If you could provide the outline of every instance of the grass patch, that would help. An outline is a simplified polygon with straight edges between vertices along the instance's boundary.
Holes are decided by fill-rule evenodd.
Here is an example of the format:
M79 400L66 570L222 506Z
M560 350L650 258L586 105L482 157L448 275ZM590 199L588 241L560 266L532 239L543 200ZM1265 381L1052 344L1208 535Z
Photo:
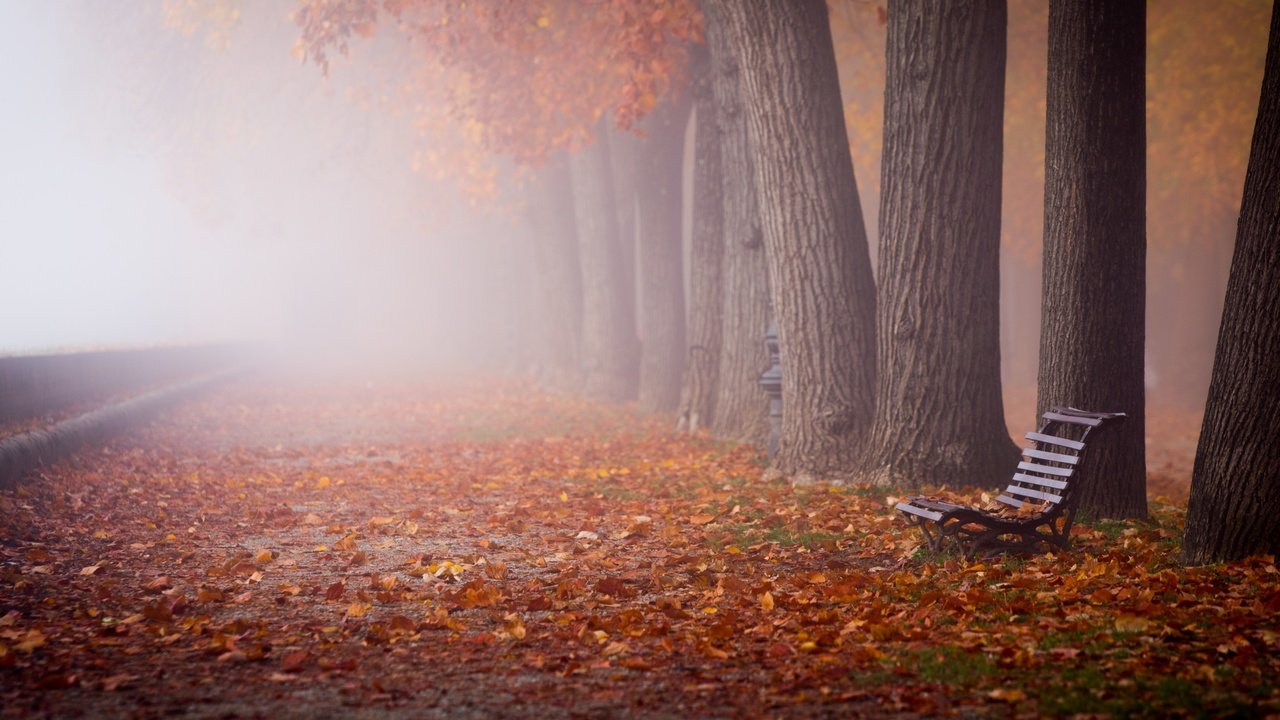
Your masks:
M1040 683L1028 677L1027 684L1035 687L1040 713L1047 716L1104 715L1115 717L1150 717L1235 718L1258 717L1266 714L1266 709L1249 698L1223 691L1209 684L1171 676L1142 676L1131 678L1110 676L1095 667L1066 668L1059 673L1046 676Z
M916 651L899 659L899 664L911 670L924 681L959 687L973 687L999 675L1001 669L983 653L966 651L958 648L942 646Z
M843 537L839 534L821 531L797 531L782 527L768 529L763 536L764 541L787 547L800 546L811 549L831 546Z

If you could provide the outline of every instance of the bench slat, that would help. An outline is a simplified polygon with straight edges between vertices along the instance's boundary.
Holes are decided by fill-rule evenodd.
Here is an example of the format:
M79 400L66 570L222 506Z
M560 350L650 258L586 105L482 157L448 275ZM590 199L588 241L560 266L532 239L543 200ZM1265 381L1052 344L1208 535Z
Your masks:
M1014 485L1009 485L1005 491L1007 493L1040 499L1055 503L1061 502L1062 498L1061 496L1050 493L1035 490Z
M1062 477L1070 477L1074 471L1072 468L1060 468L1028 462L1020 462L1017 467L1020 470L1025 470L1050 475Z
M1015 473L1013 477L1013 481L1063 490L1068 487L1068 482L1061 480L1043 477L1028 475L1024 473Z
M1011 497L1007 495L1001 495L996 498L996 500L1002 502L1015 508L1021 508L1024 502Z
M1069 439L1037 432L1030 432L1025 435L1027 439L1051 444L1076 450L1084 450L1084 443Z
M1048 412L1041 415L1044 419L1048 420L1089 426L1094 427L1101 425L1102 420L1095 418L1070 415L1052 412Z
M1024 448L1021 453L1027 457L1064 463L1075 465L1079 460L1078 456L1040 450L1032 448Z
M906 502L898 502L895 507L897 510L917 515L935 521L942 519L942 514L916 506Z

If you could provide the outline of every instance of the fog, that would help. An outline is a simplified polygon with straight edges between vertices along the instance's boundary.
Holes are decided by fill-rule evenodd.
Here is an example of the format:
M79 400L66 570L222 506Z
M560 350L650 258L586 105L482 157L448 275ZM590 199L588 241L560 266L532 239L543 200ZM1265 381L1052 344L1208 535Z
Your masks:
M263 343L315 365L437 369L477 363L518 367L530 293L529 249L517 202L503 196L477 202L468 168L450 169L454 141L414 126L425 114L393 96L407 69L386 64L390 32L354 44L351 58L334 58L332 77L289 56L299 31L288 16L292 0L223 4L247 15L224 34L212 25L174 23L166 7L218 7L219 3L97 3L84 0L10 2L0 36L0 79L7 91L0 124L0 254L0 354L230 341ZM1265 25L1249 19L1261 11L1244 2L1207 12L1196 2L1160 2L1149 7L1149 26L1164 29L1149 51L1149 385L1154 392L1202 403L1219 319L1265 38ZM1012 2L1006 121L1002 340L1005 385L1034 385L1039 318L1039 246L1043 215L1044 3ZM864 18L871 4L835 3L832 14L854 159L871 238L876 236L883 85L883 26ZM1197 34L1207 18L1223 26Z
M508 330L493 292L496 274L481 270L510 256L494 249L512 241L513 224L500 213L478 214L456 187L414 172L407 158L423 149L405 119L353 102L359 82L326 77L313 65L302 65L288 55L297 31L287 16L289 3L250 3L244 12L261 13L236 27L224 48L211 48L201 29L189 36L170 26L159 1L124 5L77 2L13 2L0 35L0 77L7 92L0 135L0 240L6 281L0 285L0 353L233 341L266 343L318 364L434 365L496 355Z

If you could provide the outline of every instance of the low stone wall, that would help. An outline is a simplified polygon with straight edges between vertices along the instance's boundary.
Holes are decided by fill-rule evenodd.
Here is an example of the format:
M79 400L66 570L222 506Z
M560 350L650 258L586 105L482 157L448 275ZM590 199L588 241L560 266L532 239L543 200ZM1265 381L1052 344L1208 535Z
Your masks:
M4 357L0 357L0 425L63 413L69 409L91 407L115 397L152 389L227 367L245 353L243 347L228 345L206 345Z
M65 413L74 408L96 408L32 431L0 438L0 488L13 486L37 468L68 455L87 444L98 442L149 419L152 415L242 371L248 356L244 348L229 345L137 350L105 351L76 354L0 358L0 425ZM128 397L104 406L109 397Z

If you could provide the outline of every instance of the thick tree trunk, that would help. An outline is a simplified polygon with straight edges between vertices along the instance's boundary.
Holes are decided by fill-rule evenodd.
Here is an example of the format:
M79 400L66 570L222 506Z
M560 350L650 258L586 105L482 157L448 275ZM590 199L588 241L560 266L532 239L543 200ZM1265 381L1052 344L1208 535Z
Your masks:
M783 426L774 468L802 480L814 477L837 479L851 477L871 423L874 399L874 345L875 299L865 231L848 145L825 1L821 0L715 0L712 4L733 43L742 68L741 87L755 162L755 175L779 338L783 379Z
M589 397L618 403L635 398L635 385L631 380L639 354L634 329L634 318L628 314L622 277L623 269L610 162L607 121L603 118L598 124L595 143L571 155L573 197L581 257L583 296L583 350L584 390Z
M719 374L722 327L722 271L724 236L724 204L719 133L715 101L711 86L711 61L705 44L693 47L693 74L692 97L696 116L693 188L693 220L690 255L689 349L686 360L677 427L688 432L696 432L710 426L715 415L716 388Z
M639 214L640 324L642 351L640 371L639 404L642 410L658 414L674 413L678 408L686 347L686 329L683 264L682 187L684 148L691 104L687 94L677 98L669 98L644 119L643 127L647 135L638 156L636 193Z
M581 387L581 349L583 306L583 290L569 161L565 154L557 154L541 167L529 187L527 212L533 230L534 258L539 304L541 342L536 343L539 348L541 381L560 391L577 390Z
M900 0L889 4L885 114L880 229L876 415L864 463L864 477L875 484L911 488L927 485L995 484L1015 466L1019 451L1010 441L1004 419L1000 373L999 314L999 263L1003 110L1007 14L1005 0L952 0L941 7L931 0Z
M1193 474L1183 547L1183 561L1192 564L1236 559L1252 554L1280 555L1280 404L1277 400L1280 377L1280 229L1280 13L1273 11L1264 78L1244 189L1236 243L1204 419Z
M720 366L712 431L715 435L729 440L764 446L768 439L768 397L758 383L761 372L770 365L764 339L769 317L769 290L767 264L755 187L754 170L745 115L740 96L741 65L715 7L709 7L706 16L706 35L712 62L712 83L720 141L724 211L723 272L722 277Z
M1041 413L1051 405L1064 404L1095 411L1127 413L1129 419L1091 453L1095 470L1082 489L1081 512L1098 517L1144 517L1146 513L1144 443L1145 211L1145 0L1051 0L1049 18L1044 264L1038 403Z

